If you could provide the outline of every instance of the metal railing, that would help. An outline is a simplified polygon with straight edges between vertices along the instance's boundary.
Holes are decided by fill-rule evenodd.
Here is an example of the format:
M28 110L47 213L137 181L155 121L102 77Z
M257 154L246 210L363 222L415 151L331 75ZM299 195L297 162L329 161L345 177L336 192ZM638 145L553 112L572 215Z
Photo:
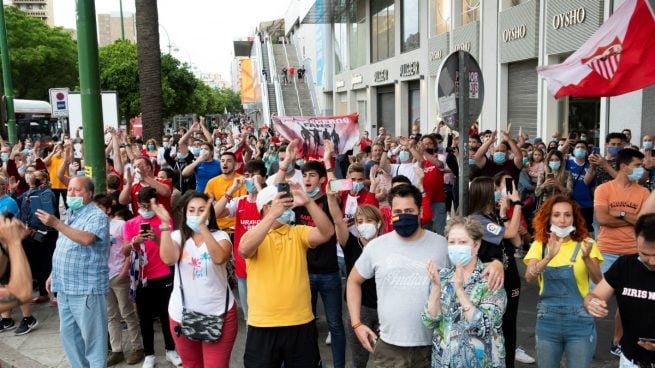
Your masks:
M268 54L269 66L271 70L270 74L272 83L274 84L276 101L277 108L277 112L279 116L285 116L285 110L282 92L278 74L278 70L276 65L273 50L273 46L270 37L266 37L267 49Z
M260 41L256 40L256 52L259 58L259 67L257 71L260 79L263 83L260 83L262 99L262 105L263 115L262 117L265 123L270 123L270 109L268 97L268 81L266 77L262 78L263 74L264 62L263 52Z
M305 116L302 110L302 107L300 101L299 93L297 85L297 79L294 77L290 78L292 79L296 95L298 105L299 113L300 111L300 116ZM283 46L285 58L286 60L287 66L290 66L288 55L286 47L287 46L286 41L287 40L283 39Z
M322 115L319 106L314 83L313 74L311 68L311 58L304 58L301 64L304 70L303 78L303 82L307 84L314 112L314 116ZM299 42L294 42L294 47L297 55L301 55L299 48L300 44ZM299 39L296 37L296 41ZM306 67L308 64L309 68Z

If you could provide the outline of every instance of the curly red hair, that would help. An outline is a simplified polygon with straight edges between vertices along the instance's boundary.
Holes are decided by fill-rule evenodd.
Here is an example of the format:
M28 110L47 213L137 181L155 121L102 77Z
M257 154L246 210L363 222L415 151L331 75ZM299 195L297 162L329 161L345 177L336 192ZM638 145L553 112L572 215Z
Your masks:
M584 217L578 204L568 197L561 195L557 195L549 198L543 203L534 217L532 222L534 231L535 239L543 243L547 243L550 236L550 222L553 206L558 203L568 203L572 206L573 214L573 226L575 227L575 231L570 236L575 241L580 242L587 238L589 235Z

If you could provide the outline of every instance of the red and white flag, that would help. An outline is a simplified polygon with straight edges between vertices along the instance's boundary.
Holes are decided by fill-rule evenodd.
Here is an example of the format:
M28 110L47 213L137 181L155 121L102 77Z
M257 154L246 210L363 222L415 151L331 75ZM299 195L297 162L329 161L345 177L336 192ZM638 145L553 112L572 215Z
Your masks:
M561 64L538 67L538 74L547 81L549 89L557 99L564 96L585 97L603 97L620 95L655 84L655 17L647 0L625 0L613 15L574 53Z

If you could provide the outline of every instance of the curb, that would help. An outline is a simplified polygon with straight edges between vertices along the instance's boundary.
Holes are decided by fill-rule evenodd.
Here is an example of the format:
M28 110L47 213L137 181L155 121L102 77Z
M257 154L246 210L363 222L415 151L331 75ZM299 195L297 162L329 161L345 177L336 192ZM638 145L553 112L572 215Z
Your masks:
M0 368L47 368L47 367L36 361L24 356L10 346L0 342L0 350L2 353L0 356Z

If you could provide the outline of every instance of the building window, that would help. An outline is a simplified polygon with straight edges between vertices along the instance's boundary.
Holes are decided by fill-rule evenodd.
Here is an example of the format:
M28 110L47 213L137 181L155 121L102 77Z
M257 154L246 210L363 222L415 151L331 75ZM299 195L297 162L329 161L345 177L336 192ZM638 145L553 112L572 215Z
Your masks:
M462 0L462 26L480 20L480 6L481 0Z
M435 13L434 15L436 30L436 34L446 33L450 31L451 23L451 0L434 0L434 9Z
M395 17L394 0L371 0L371 62L375 62L395 56L395 34L394 30L395 22Z
M366 4L365 0L358 0L355 14L355 18L350 25L350 41L349 45L350 57L350 65L352 69L363 65L366 63L366 45L367 41L366 26L366 12L365 8Z
M414 50L420 47L419 18L419 0L403 0L402 11L402 41L401 45L402 52L406 52Z
M347 60L348 62L347 49L347 37L348 23L334 23L335 52L335 67L337 74L348 69Z

